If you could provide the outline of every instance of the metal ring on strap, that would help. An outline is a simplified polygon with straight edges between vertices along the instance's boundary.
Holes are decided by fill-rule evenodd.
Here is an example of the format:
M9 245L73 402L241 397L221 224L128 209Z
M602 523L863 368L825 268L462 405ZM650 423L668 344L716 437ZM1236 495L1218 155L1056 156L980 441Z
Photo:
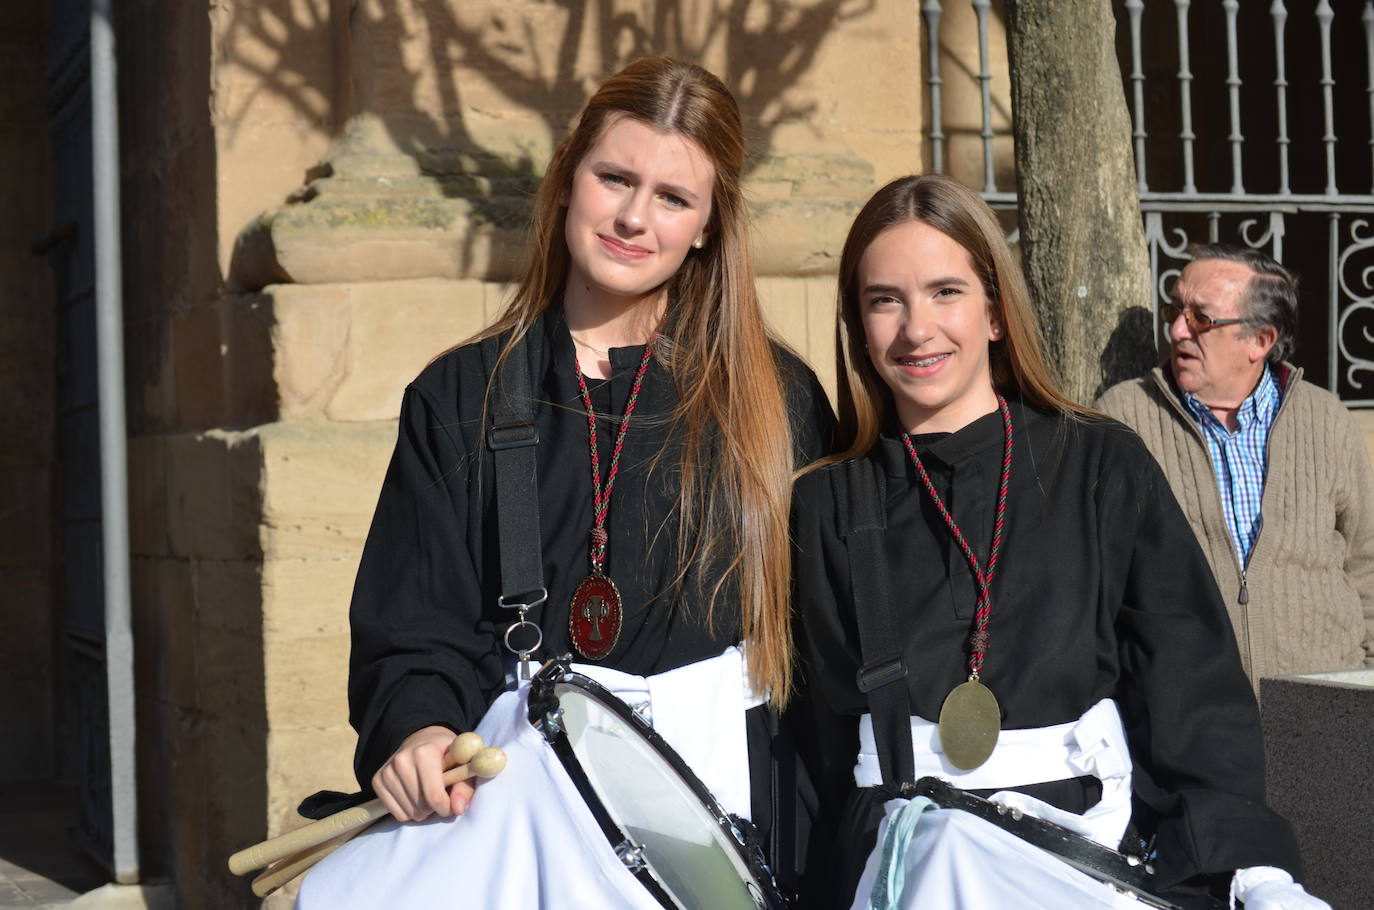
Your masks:
M531 654L539 650L543 642L542 630L538 624L523 619L509 626L504 635L504 643L508 650L518 655ZM518 649L511 644L510 639L512 632L517 629L525 626L532 627L537 635L537 641L532 647L525 649Z
M541 586L537 589L539 593L533 600L526 602L507 602L505 595L498 595L498 606L505 609L514 609L523 611L537 607L546 601L548 597L548 592L546 587Z

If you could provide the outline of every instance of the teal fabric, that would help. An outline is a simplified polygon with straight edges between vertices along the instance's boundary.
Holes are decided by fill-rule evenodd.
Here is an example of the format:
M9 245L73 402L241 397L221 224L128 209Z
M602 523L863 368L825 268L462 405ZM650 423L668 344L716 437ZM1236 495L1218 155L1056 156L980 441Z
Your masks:
M893 910L902 906L901 899L905 884L905 858L921 817L926 810L938 808L937 804L925 797L917 796L890 814L881 849L880 864L868 904L868 910Z

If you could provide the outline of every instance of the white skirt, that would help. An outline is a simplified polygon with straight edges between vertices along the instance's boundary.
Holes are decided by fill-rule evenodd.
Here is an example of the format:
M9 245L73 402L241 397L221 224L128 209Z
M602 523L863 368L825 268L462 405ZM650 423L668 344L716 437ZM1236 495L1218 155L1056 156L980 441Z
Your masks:
M953 809L926 809L915 824L915 830L894 868L885 869L884 849L889 829L900 812L920 811L919 805L895 799L887 804L888 812L879 829L877 845L869 858L850 910L988 910L1030 910L1034 908L1088 910L1145 910L1145 904L1108 886L1009 833L964 811ZM875 894L875 885L885 871L887 875Z
M662 910L658 903L620 860L547 741L528 723L528 683L497 698L476 729L488 745L504 748L508 759L502 774L481 783L463 816L403 823L387 818L329 855L305 876L297 900L297 910L453 905L496 910L581 910L592 907L613 910ZM746 689L747 672L740 649L733 647L720 656L646 678L575 664L573 669L591 676L647 718L729 810L747 818L750 793L744 711L763 700Z
M528 685L500 695L477 728L487 743L507 750L506 770L493 779L481 781L466 813L460 816L417 823L383 820L333 853L312 869L303 880L296 904L298 910L340 910L346 908L453 906L507 910L581 910L592 907L629 910L661 910L660 906L620 861L551 749L527 719Z

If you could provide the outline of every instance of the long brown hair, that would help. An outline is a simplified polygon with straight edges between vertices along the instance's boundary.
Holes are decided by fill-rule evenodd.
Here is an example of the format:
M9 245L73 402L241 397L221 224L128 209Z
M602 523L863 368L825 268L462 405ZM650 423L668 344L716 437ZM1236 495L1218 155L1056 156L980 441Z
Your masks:
M571 135L556 149L534 200L527 270L504 313L478 337L511 333L500 359L504 360L542 312L561 299L571 260L565 237L566 198L576 168L605 130L623 116L694 141L715 165L715 182L705 247L691 253L667 284L669 328L655 354L673 380L679 400L673 418L683 429L684 442L677 509L677 570L673 585L674 600L681 600L692 568L725 567L709 586L705 622L711 623L717 598L733 586L740 599L741 631L755 688L769 687L776 703L785 704L791 688L789 500L792 471L792 445L779 369L758 301L749 248L747 211L740 183L747 149L737 104L721 80L699 66L669 58L644 58L629 65L605 81L587 103Z
M838 452L823 463L858 457L872 448L883 425L895 418L894 398L867 356L859 295L859 267L864 253L878 235L890 227L912 221L926 222L965 248L996 318L1004 328L1003 338L990 343L989 357L993 387L1002 394L1019 393L1030 404L1071 416L1093 413L1060 393L1044 356L1044 345L1025 282L994 213L975 192L943 174L900 177L880 189L864 206L851 227L844 246L839 266L836 347L838 383Z

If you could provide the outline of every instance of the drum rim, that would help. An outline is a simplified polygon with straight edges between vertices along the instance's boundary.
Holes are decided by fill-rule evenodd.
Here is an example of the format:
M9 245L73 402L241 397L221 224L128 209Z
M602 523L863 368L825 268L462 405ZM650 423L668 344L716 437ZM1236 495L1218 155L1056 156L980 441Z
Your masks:
M1129 894L1145 905L1163 910L1183 910L1172 898L1154 891L1153 872L1144 862L1134 866L1122 852L1103 845L1050 821L1031 814L1009 813L1006 806L962 789L938 777L923 776L914 783L914 795L927 798L939 808L964 813L994 826L1095 880ZM1224 902L1204 895L1191 895L1190 901L1220 910L1225 907ZM1002 819L1009 814L1011 824Z
M571 668L571 654L548 661L533 677L528 705L528 721L539 729L545 708L555 686L561 683L570 683L586 691L608 710L636 731L682 780L707 810L738 858L750 872L764 902L763 906L783 910L790 905L773 880L771 869L747 849L742 832L694 771L656 730L612 692L594 679ZM579 791L595 800L596 806L590 808L603 831L610 839L609 824L623 841L630 838L606 808L599 794L591 784L564 731L560 731L552 741L545 737L567 769L566 758L577 764L573 782ZM678 906L655 875L650 865L639 870L629 869L665 907L674 908Z

